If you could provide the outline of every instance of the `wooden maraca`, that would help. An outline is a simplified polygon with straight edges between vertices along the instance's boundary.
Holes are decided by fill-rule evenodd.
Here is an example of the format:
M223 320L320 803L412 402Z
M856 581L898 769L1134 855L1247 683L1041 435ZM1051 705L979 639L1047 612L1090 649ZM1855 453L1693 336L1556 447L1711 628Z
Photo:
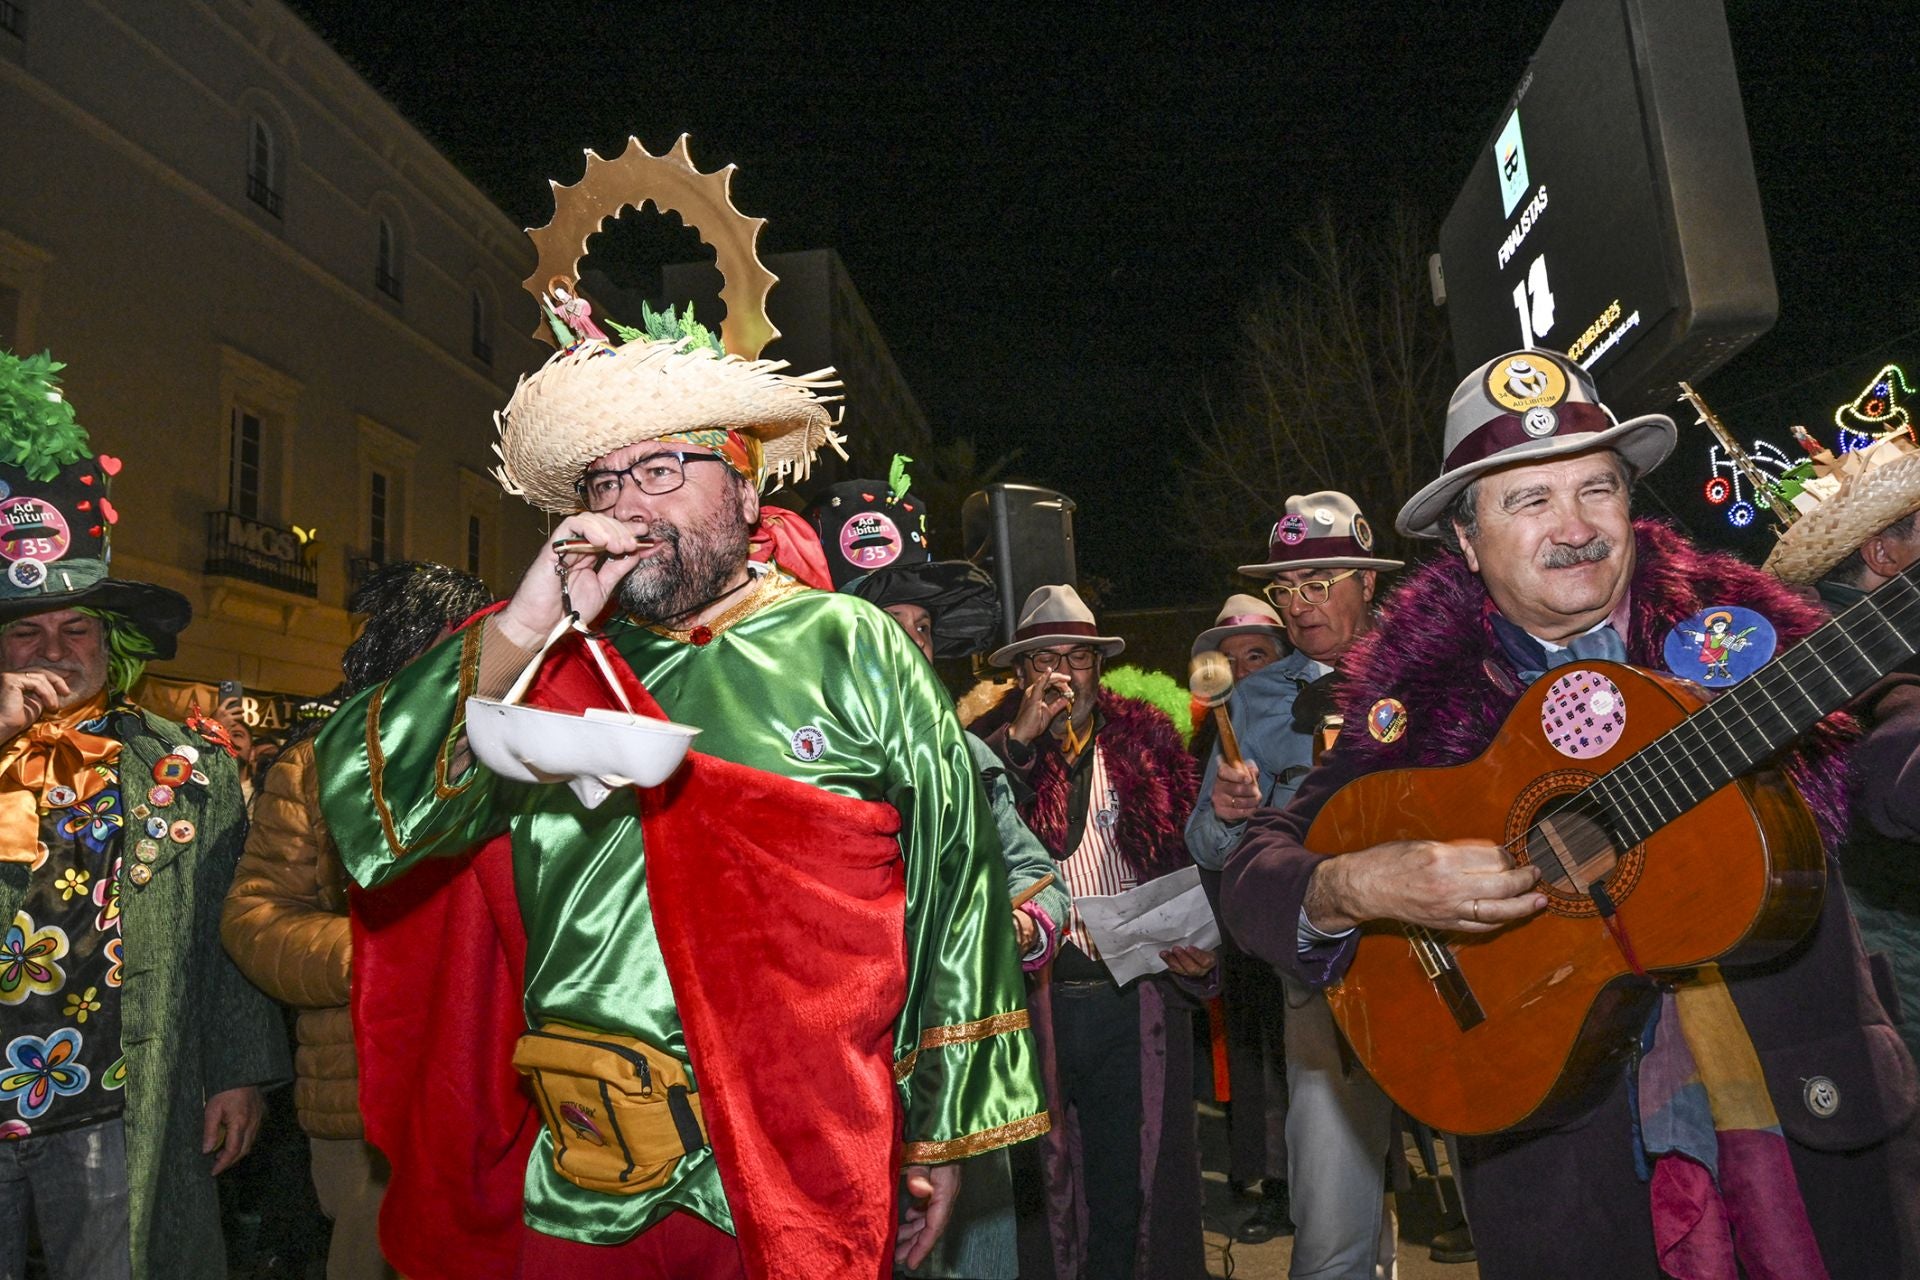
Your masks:
M1234 683L1232 668L1226 656L1218 651L1208 651L1194 655L1190 662L1189 687L1191 695L1212 708L1218 725L1222 759L1229 763L1238 764L1242 759L1227 705Z

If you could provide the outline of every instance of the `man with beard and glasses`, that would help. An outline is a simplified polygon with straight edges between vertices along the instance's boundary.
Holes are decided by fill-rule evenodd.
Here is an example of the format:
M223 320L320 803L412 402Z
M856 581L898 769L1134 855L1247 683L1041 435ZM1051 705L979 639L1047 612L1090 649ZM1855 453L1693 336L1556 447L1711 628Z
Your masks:
M826 587L819 541L791 514L761 507L757 486L768 476L801 475L833 423L811 379L701 348L695 329L648 339L575 342L523 382L499 419L503 482L560 520L506 605L343 707L316 742L324 813L351 875L402 897L397 907L366 894L367 943L355 936L356 1015L368 1131L395 1165L382 1219L386 1256L407 1276L873 1276L924 1259L943 1227L966 1160L1047 1129L996 832L960 726L932 668L886 613ZM591 808L566 784L510 781L469 756L464 709L469 695L499 698L534 663L529 705L568 712L632 705L701 730L694 752L663 787L621 788ZM470 865L483 909L423 930L415 952L391 944L422 916L403 906L417 867L480 846ZM611 1097L645 1062L655 1107ZM537 1121L504 1070L511 1057L541 1102ZM471 1022L449 1019L478 987L497 998ZM571 613L598 630L545 647ZM503 937L508 980L483 953ZM462 1063L495 1088L470 1091ZM440 1033L420 1040L423 1005ZM453 1071L460 1101L434 1085Z
M1457 841L1400 840L1326 859L1301 843L1329 797L1351 779L1380 770L1466 763L1487 748L1538 677L1600 659L1658 670L1710 612L1735 608L1766 620L1785 648L1820 625L1821 609L1748 564L1695 546L1668 525L1630 518L1629 487L1672 450L1676 428L1663 414L1616 421L1583 368L1553 352L1529 349L1492 360L1458 386L1447 413L1442 474L1407 502L1397 520L1403 534L1442 539L1448 552L1405 577L1342 664L1343 733L1284 810L1256 810L1223 873L1223 915L1237 940L1297 982L1323 988L1347 971L1362 924L1399 920L1449 934L1481 935L1549 908L1533 867L1513 864L1491 830ZM1828 888L1818 921L1791 949L1765 963L1662 974L1658 985L1624 982L1645 1004L1647 1020L1599 1049L1611 1054L1575 1115L1458 1139L1459 1171L1483 1277L1887 1276L1920 1274L1920 1135L1915 1126L1916 1072L1874 984L1844 894ZM1813 729L1777 761L1811 811L1829 858L1845 828L1849 721L1840 716ZM1640 902L1629 887L1617 914L1629 940ZM1560 748L1574 767L1591 758L1583 740Z

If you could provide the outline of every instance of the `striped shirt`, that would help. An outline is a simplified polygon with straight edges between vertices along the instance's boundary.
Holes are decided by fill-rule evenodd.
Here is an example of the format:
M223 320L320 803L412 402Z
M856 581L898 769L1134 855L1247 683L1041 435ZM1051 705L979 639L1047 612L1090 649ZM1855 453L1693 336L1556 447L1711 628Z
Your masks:
M1089 811L1081 839L1074 852L1059 862L1069 893L1076 902L1082 897L1114 895L1135 887L1140 881L1123 859L1116 838L1119 809L1117 795L1107 777L1103 749L1096 740L1088 802ZM1098 959L1099 952L1085 926L1077 906L1072 910L1067 930L1068 938L1087 956Z

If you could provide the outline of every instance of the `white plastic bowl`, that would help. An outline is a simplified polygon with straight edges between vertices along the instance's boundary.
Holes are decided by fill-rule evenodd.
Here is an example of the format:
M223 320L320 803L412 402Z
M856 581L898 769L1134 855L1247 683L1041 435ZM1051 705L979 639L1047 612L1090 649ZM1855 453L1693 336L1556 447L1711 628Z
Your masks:
M589 809L597 806L615 789L628 786L655 787L671 776L685 757L698 728L617 711L590 709L578 714L515 705L472 696L466 703L467 737L475 757L500 776L524 782L566 782Z

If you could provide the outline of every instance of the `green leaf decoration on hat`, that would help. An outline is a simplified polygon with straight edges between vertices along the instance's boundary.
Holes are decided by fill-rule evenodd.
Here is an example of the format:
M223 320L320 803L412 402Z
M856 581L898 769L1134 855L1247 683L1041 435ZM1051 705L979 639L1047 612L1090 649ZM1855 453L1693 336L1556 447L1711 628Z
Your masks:
M906 468L913 460L910 456L895 454L891 463L888 480L890 503L898 504L905 498L911 486L911 479Z
M680 315L670 303L663 312L654 312L644 300L641 304L643 326L637 329L609 319L604 322L619 336L622 343L638 341L669 342L690 341L689 350L706 350L717 357L727 354L718 335L695 320L692 303Z
M0 462L16 467L33 480L43 483L52 481L63 467L87 457L93 452L85 429L76 420L73 408L59 392L57 373L66 366L52 360L48 352L23 358L0 349Z

